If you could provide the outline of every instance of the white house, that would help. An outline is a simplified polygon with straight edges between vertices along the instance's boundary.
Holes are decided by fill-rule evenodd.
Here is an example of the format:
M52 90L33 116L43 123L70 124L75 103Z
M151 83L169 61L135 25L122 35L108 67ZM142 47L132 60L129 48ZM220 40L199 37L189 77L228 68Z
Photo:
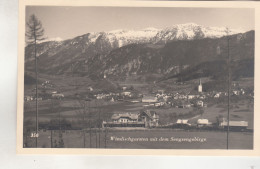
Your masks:
M189 124L187 119L178 119L176 123L177 124Z
M219 98L220 97L220 93L216 93L214 96L214 98Z
M238 130L243 130L247 129L248 125L248 122L246 121L229 121L229 129L232 130L236 130L240 131ZM228 125L227 121L224 121L220 123L220 127L224 127L222 128L227 129Z
M52 97L55 98L63 98L65 96L63 94L59 93L56 93L52 94Z
M205 126L213 124L212 123L208 121L210 120L206 119L198 119L197 121L197 125L200 126Z
M131 96L131 92L125 91L121 93L123 96Z
M158 97L150 96L145 96L142 98L142 102L145 103L154 103L158 101L157 98Z
M203 101L199 100L198 102L197 100L197 106L202 107L203 107Z

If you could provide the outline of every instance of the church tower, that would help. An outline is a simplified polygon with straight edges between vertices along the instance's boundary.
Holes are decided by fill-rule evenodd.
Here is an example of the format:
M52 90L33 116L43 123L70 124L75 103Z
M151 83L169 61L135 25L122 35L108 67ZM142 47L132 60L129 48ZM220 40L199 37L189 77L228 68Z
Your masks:
M200 79L198 87L198 92L202 93L200 92L202 92L202 88L201 79Z

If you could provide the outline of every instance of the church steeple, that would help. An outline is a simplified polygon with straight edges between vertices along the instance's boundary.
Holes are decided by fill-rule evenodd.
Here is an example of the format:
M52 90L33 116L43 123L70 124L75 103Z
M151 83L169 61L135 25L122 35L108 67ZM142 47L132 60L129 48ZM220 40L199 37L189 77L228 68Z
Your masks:
M202 85L201 80L200 78L198 88L198 92L202 92Z

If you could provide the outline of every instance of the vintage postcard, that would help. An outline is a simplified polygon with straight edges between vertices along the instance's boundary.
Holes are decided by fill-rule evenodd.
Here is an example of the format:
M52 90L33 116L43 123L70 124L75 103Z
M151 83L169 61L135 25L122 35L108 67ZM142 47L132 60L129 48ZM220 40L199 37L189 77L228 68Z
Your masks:
M57 2L47 1L20 1L19 26L19 56L17 134L17 153L56 154L65 153L72 154L173 155L260 155L259 142L259 130L257 97L257 56L259 52L256 47L259 42L257 16L260 10L258 2L192 2L168 2L114 1L99 2L89 1L61 1Z

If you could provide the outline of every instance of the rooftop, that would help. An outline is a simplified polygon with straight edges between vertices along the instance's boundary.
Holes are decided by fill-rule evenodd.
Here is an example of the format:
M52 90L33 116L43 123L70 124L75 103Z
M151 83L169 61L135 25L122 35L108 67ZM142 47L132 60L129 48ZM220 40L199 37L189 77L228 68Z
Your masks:
M138 118L138 114L134 113L121 113L117 114L113 114L112 117L113 120L116 120L120 118L129 118L133 120L137 120Z

